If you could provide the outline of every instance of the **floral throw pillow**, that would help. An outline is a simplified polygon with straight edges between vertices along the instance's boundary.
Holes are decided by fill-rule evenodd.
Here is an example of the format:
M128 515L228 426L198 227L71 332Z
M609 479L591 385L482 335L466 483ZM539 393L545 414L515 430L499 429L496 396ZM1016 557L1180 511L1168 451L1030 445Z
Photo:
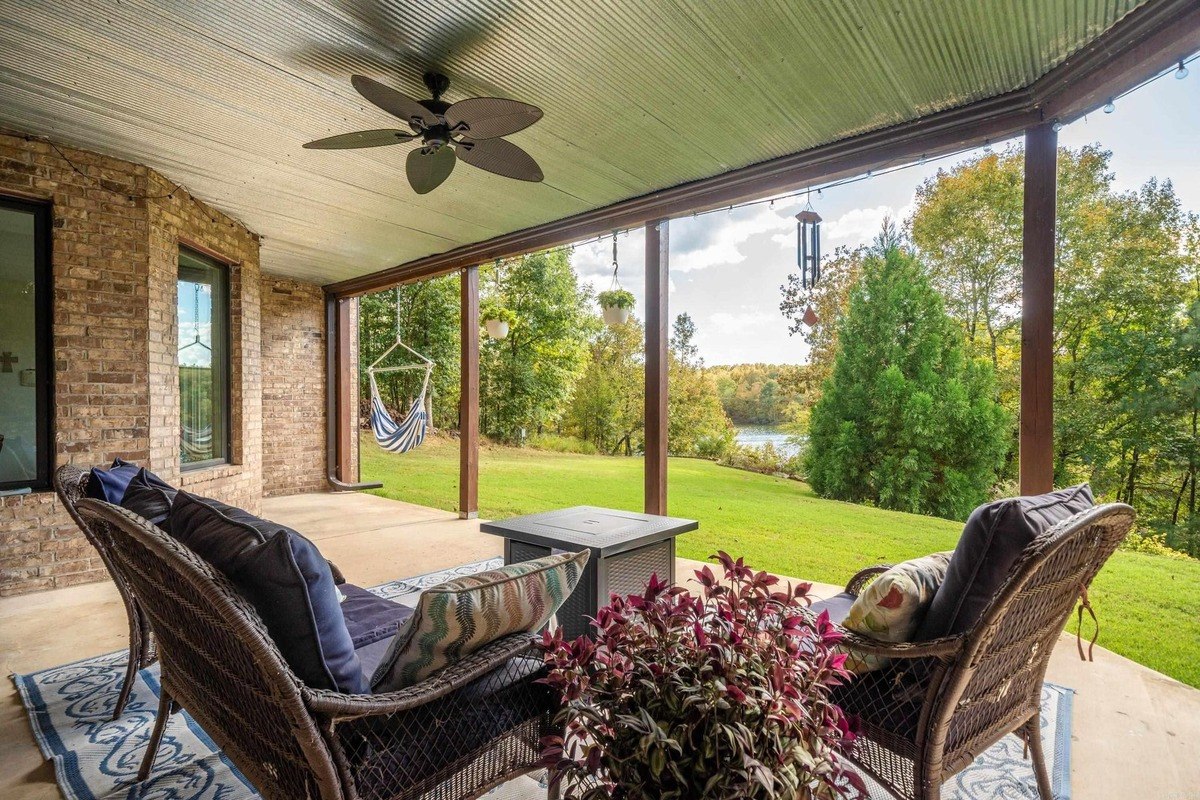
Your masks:
M578 553L563 553L455 579L427 589L420 595L415 612L397 632L370 681L373 692L395 691L411 686L502 637L523 631L536 632L545 625L575 588L587 563L591 551L585 550Z
M882 641L896 643L909 641L921 622L946 574L952 552L940 552L895 565L872 582L853 603L842 626L853 632ZM856 655L851 649L846 667L859 675L881 668L887 662L886 658L863 654Z

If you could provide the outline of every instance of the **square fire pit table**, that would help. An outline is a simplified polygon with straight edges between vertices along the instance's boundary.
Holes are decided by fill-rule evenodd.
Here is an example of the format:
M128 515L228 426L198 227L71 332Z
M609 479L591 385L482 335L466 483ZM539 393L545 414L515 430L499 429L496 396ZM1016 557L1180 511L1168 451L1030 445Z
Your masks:
M626 595L643 591L653 573L673 584L675 579L675 535L698 529L698 521L588 506L578 506L480 524L480 531L504 537L504 556L506 564L536 559L556 552L590 550L591 556L580 583L558 613L558 620L568 639L589 632L588 616L594 617L612 594Z

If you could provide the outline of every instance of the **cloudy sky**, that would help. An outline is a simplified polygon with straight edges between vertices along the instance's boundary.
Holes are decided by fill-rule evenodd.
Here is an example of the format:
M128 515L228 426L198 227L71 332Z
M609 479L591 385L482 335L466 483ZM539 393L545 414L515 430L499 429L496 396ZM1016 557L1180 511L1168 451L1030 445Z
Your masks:
M709 365L750 362L803 363L807 355L801 338L788 336L787 324L779 312L780 286L796 266L795 213L804 206L803 199L764 204L671 221L670 315L688 311L696 322L699 351ZM1172 179L1185 207L1200 213L1200 62L1194 62L1184 81L1167 76L1119 100L1112 115L1098 111L1066 127L1059 135L1060 146L1074 147L1096 142L1113 152L1112 164L1118 189L1134 189L1153 176ZM870 178L812 195L813 208L823 217L822 251L830 254L836 246L869 243L887 215L901 221L910 215L916 187L925 179L973 153ZM618 238L619 279L622 286L637 295L639 317L644 306L643 234L635 230ZM598 290L608 289L611 280L612 242L607 240L576 246L572 262L583 278Z

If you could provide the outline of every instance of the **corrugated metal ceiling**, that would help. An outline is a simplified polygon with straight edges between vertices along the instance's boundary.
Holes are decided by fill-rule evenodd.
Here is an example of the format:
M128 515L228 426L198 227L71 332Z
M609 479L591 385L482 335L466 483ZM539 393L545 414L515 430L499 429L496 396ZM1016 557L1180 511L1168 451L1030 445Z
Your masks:
M324 284L494 236L1027 86L1141 4L1141 0L805 0L601 0L543 3L490 0L218 1L0 0L0 125L149 164L264 235L263 269ZM426 197L413 195L403 175L407 145L359 151L305 151L302 142L345 131L392 126L396 120L360 99L348 77L361 72L417 97L426 97L419 75L435 66L452 78L448 101L479 95L507 96L541 106L545 119L511 138L537 158L547 177L542 185L511 181L460 165L446 184Z

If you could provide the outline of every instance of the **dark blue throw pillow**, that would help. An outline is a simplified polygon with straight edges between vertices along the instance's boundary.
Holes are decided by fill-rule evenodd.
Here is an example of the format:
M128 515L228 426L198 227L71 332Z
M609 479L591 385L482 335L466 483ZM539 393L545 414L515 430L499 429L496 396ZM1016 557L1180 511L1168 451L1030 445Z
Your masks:
M169 518L170 510L178 490L171 486L154 474L142 467L128 485L120 502L121 507L136 513L169 533Z
M330 567L314 544L293 530L219 502L179 491L170 510L170 534L224 574L257 610L283 656L301 680L313 687L351 693L369 692L341 608Z
M141 468L136 464L115 458L110 469L95 468L91 470L89 479L86 488L87 497L107 502L115 505L119 505L129 484Z
M1026 547L1039 535L1057 524L1095 505L1088 483L1042 495L1008 498L980 506L970 516L950 561L945 578L935 594L928 611L915 636L915 640L924 641L969 631L980 618L996 593L1004 584L1012 567Z

